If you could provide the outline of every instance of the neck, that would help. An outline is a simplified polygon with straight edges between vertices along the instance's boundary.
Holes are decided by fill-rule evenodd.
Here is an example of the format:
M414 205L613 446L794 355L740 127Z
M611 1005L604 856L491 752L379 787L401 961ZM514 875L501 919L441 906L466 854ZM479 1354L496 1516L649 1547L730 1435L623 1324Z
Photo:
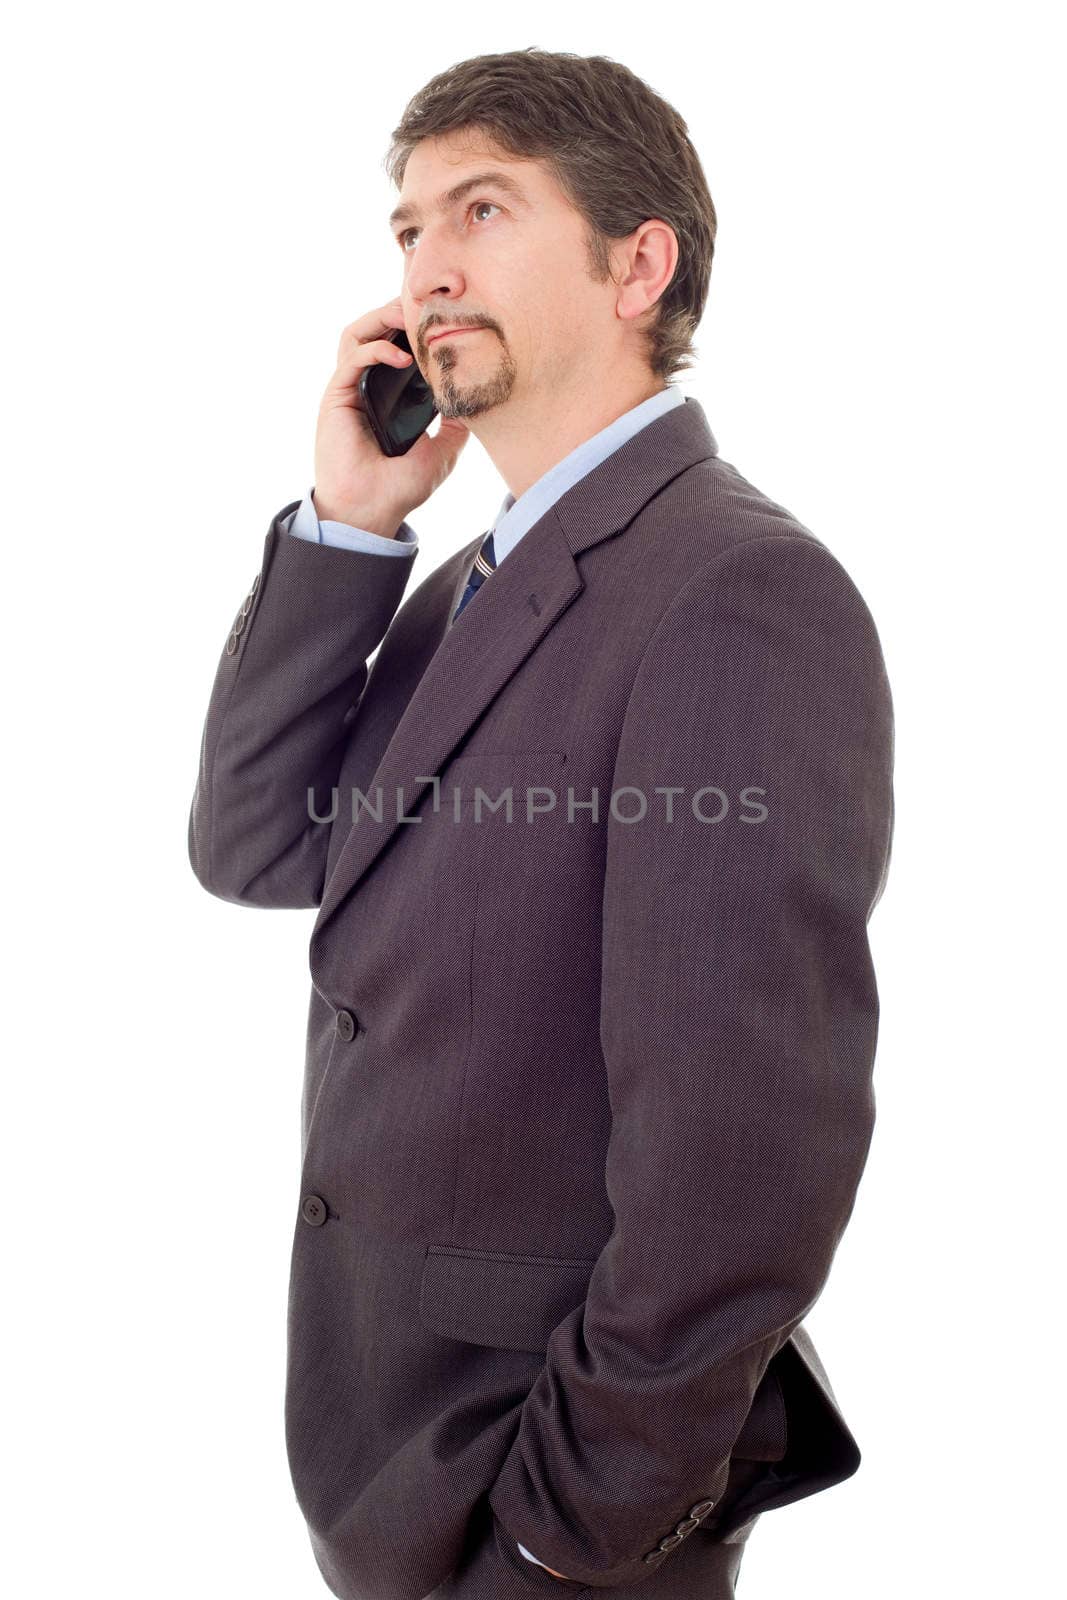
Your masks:
M478 438L515 500L576 448L640 403L663 391L668 385L647 370L628 384L601 385L598 391L546 396L543 392L525 395L517 391L503 404L469 420L470 431Z

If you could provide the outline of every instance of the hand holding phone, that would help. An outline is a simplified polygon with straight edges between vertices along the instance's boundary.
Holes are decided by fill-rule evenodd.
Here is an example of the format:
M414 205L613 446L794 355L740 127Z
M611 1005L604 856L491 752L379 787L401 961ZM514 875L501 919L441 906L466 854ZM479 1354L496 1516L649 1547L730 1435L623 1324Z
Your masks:
M442 418L434 436L424 430L437 412L403 331L403 313L399 299L368 312L343 330L339 344L337 366L320 404L316 437L314 503L318 518L342 521L392 538L412 509L424 503L451 472L470 433L463 420ZM386 454L378 436L399 449L397 454Z

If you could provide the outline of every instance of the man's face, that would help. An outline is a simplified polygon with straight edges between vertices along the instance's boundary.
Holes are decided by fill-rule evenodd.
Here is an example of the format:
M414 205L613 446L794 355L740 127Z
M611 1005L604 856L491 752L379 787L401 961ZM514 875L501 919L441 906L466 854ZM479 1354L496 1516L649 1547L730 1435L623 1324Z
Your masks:
M464 131L420 142L408 160L398 206L412 208L390 224L402 260L405 327L419 367L443 417L473 418L515 397L530 400L561 392L590 370L590 363L609 362L623 329L615 317L615 287L593 283L585 241L586 224L541 163L504 156L477 129ZM438 329L481 327L430 342Z

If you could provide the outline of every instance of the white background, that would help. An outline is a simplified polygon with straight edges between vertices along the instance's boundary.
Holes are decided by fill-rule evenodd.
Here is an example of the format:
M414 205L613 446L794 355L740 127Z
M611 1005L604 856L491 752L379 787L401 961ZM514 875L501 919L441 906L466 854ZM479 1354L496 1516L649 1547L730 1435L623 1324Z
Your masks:
M606 7L397 6L218 4L23 8L6 30L4 324L7 953L5 1143L5 1589L22 1599L104 1592L114 1600L312 1600L325 1594L287 1474L282 1415L288 1258L298 1194L300 1094L312 911L267 915L213 900L189 870L185 832L209 690L228 628L259 566L270 517L312 484L315 417L344 325L400 290L382 157L408 97L453 60L532 44L622 59L683 112L703 161L720 220L709 305L684 389L702 403L723 456L830 545L865 595L881 631L897 715L896 831L890 881L870 927L882 999L875 1138L855 1210L824 1295L807 1321L865 1457L848 1483L763 1517L743 1559L743 1599L1051 1595L1061 1582L1062 1324L1053 1300L1062 1252L1061 835L1063 435L1061 62L1053 48L1051 5ZM409 590L492 519L505 488L475 439L450 480L412 519L423 541Z

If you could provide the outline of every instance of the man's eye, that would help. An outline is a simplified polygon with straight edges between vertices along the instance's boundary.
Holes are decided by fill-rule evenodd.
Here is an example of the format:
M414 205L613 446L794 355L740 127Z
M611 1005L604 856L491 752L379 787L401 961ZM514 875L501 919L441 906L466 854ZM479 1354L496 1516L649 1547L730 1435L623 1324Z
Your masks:
M417 234L419 230L415 228L409 228L402 231L397 238L402 250L404 250L407 241L413 234ZM493 202L480 201L472 203L467 211L476 211L486 207L493 209L500 210L500 206Z

